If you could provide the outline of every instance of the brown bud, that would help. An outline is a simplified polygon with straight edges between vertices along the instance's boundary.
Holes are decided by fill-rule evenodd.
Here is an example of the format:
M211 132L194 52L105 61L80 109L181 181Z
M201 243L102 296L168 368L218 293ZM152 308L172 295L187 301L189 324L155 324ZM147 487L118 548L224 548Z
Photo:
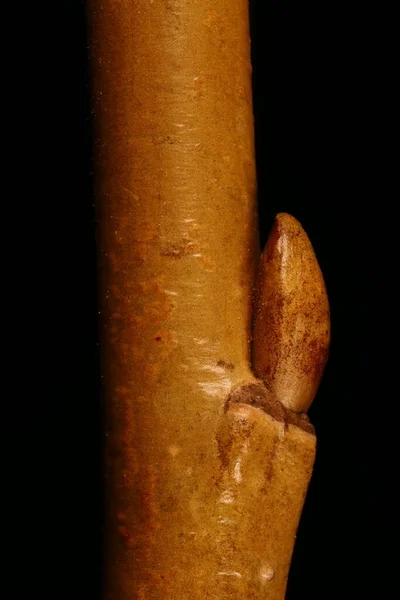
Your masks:
M253 368L255 375L263 381L273 398L280 401L288 408L297 412L306 412L312 402L318 387L327 358L330 336L330 326L329 307L324 280L314 252L308 237L297 220L288 214L282 213L277 215L265 249L261 257L255 292L253 350Z

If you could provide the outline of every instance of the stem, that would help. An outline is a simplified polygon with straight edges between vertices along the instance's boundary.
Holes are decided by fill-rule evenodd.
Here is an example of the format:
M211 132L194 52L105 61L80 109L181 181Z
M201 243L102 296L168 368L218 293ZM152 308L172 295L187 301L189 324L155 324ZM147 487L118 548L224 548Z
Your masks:
M231 394L250 385L261 386L249 368L252 285L258 256L248 0L88 0L94 112L103 370L106 405L106 456L107 504L105 576L105 597L110 600L223 600L244 598L278 600L283 598L296 529L314 458L315 435L242 401L226 402Z

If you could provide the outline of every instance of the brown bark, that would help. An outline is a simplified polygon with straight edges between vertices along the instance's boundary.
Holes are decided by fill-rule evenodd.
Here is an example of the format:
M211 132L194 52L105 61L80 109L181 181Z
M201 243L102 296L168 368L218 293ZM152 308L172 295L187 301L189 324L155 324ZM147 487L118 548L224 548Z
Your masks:
M105 597L110 600L259 599L278 600L283 598L295 533L313 463L315 438L309 427L299 427L278 402L257 406L257 399L267 392L250 370L251 304L253 278L257 259L257 240L250 54L247 0L89 0L88 8L91 36L100 265L103 372L106 396L107 452L106 462L107 498ZM253 383L250 401L245 393Z

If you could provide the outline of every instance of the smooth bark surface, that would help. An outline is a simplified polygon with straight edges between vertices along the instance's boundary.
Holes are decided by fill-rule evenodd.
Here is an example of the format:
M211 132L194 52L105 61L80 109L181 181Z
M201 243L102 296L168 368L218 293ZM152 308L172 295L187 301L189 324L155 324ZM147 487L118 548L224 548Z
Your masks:
M298 522L314 460L315 438L312 432L257 406L243 391L253 384L252 399L266 390L250 371L252 285L258 256L248 4L247 0L101 0L89 0L87 9L90 27L99 235L103 377L106 399L106 448L107 509L105 572L105 597L109 600L184 600L283 599Z

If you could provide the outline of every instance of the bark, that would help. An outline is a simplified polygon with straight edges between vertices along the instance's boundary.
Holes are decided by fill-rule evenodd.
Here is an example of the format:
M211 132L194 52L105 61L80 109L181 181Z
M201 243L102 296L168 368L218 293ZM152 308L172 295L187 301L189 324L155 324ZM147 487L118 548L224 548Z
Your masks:
M88 0L95 134L95 146L103 368L106 403L106 461L107 507L104 597L110 600L170 600L283 599L296 530L314 459L315 438L305 418L296 418L268 393L250 368L252 286L258 257L248 0Z

